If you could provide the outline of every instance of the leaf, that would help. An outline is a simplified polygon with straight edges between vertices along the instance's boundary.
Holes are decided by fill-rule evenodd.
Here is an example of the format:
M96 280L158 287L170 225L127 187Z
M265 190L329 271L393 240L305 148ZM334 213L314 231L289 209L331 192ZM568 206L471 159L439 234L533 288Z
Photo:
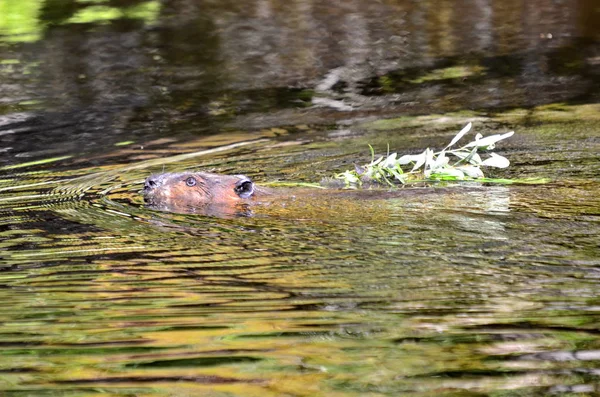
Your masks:
M461 180L464 179L464 173L460 170L456 168L448 167L450 168L444 168L439 170L434 173L431 174L431 178L442 179L448 179L447 177L451 177L450 179L457 179Z
M490 157L482 162L482 165L500 168L505 168L509 166L510 165L510 161L506 158L502 156L495 153L490 153Z
M395 166L396 166L397 161L396 156L397 158L397 153L393 153L389 155L388 156L382 164L381 167L391 168Z
M444 150L452 146L458 142L463 136L471 130L472 124L473 123L469 122L452 140L449 145L448 144Z
M478 178L482 178L485 176L484 175L480 168L475 166L469 165L463 165L465 166L460 166L455 168L457 169L464 173L466 176L477 179Z
M509 132L504 134L497 134L482 138L468 144L464 147L471 147L475 146L484 148L493 147L494 144L499 141L510 137L515 134L513 130Z
M451 154L452 154L461 159L463 159L469 156L470 152L466 151L460 151L456 150L458 151L453 151L447 152Z
M398 159L398 164L403 165L404 165L417 162L423 157L423 153L419 154L406 154Z
M479 155L476 151L466 152L468 151L452 151L448 153L450 153L458 157L462 160L463 159L468 162L475 165L480 165L482 161L480 156Z
M403 184L406 182L406 177L408 177L404 174L401 174L398 170L394 169L389 169L390 172L395 178L396 179Z
M372 161L370 165L373 166L374 166L380 163L383 159L383 157L379 157L377 160L373 161Z
M414 155L405 155L401 156L398 160L398 164L402 165L406 165L412 163L417 163L421 161L422 158L424 163L424 159L425 153L420 153L422 154Z
M426 158L425 167L430 166L433 164L434 160L434 153L431 149L427 148L425 151L426 155Z
M351 171L348 170L343 173L336 175L336 178L344 180L346 184L351 184L360 182L358 176Z
M447 165L449 161L449 158L445 156L445 154L443 150L431 164L430 167L432 171L434 171L438 168L439 168L443 167Z
M424 173L427 178L431 173L431 166L433 163L433 151L428 148L427 148L424 153L425 154L424 169ZM413 172L418 167L415 166L415 168L413 168Z
M468 156L464 159L470 163L477 165L480 165L482 161L481 158L477 152L478 148L478 147L475 146L470 152L469 156Z

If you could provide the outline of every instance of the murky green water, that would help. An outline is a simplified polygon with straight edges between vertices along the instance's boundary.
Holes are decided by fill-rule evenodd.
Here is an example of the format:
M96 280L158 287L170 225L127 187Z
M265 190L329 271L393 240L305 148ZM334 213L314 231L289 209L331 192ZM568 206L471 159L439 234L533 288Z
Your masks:
M543 185L453 187L435 192L412 190L366 198L335 192L302 195L287 205L256 208L253 217L222 218L164 213L145 209L138 191L146 174L163 169L209 168L225 172L244 166L257 181L280 178L312 180L314 167L325 173L332 173L331 165L354 161L356 148L376 137L359 125L349 128L358 134L348 140L332 137L329 131L304 133L316 143L303 144L262 133L264 137L221 152L207 153L194 149L213 146L218 140L190 143L188 155L88 168L52 164L4 170L0 199L2 219L2 321L1 382L6 395L377 395L486 394L501 390L522 395L545 395L569 390L597 393L599 351L598 312L600 191L597 124L588 122L574 128L562 123L543 128L522 126L505 153L514 160L512 175L551 176L554 182ZM401 130L395 137L421 149L430 138L424 127ZM554 138L551 131L572 128L572 138ZM436 133L444 143L453 131L447 127ZM266 167L278 171L268 177Z
M378 1L213 2L209 1L66 1L0 0L0 303L0 394L8 396L539 396L557 395L590 396L600 394L600 73L600 14L594 1ZM484 135L515 130L515 136L497 146L512 162L510 168L491 172L490 177L550 180L546 183L503 185L476 184L422 187L393 191L349 191L282 188L280 199L254 207L244 216L213 216L160 212L145 208L140 191L148 174L165 171L198 170L247 175L260 185L279 181L315 182L369 160L369 143L381 154L389 147L405 154L443 147L468 120Z

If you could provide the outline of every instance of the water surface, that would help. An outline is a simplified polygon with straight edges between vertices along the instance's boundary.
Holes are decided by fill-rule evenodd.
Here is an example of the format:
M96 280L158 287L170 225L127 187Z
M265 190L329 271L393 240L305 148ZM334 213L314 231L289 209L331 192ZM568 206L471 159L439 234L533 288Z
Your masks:
M598 12L594 1L532 2L507 1L427 2L247 2L147 1L48 2L6 0L0 4L0 301L0 391L7 396L366 396L596 395L600 392L599 291L600 140ZM406 154L444 146L468 120L484 135L517 130L496 149L512 161L510 169L491 171L490 177L547 180L536 184L464 184L359 192L286 188L276 203L254 207L246 216L212 216L154 211L145 207L140 192L147 175L165 171L198 170L247 175L259 184L285 181L313 183L369 160L368 143L381 155L389 148Z

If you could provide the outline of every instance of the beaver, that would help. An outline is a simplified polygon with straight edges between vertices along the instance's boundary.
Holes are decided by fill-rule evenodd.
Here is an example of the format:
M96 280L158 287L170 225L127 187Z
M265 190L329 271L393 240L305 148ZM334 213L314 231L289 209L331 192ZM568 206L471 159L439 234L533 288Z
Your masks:
M223 214L243 214L248 211L247 204L265 197L272 193L269 189L256 186L252 180L244 175L225 175L202 172L182 172L180 173L167 173L150 175L145 181L143 192L145 202L150 208L174 212L188 213Z
M256 185L250 178L244 175L226 175L203 172L181 172L150 175L145 181L142 192L147 206L152 209L180 213L190 213L228 218L235 216L254 216L253 209L271 209L271 212L284 208L296 208L301 217L317 209L325 214L318 215L319 218L331 216L335 212L330 209L337 208L343 211L353 208L358 215L366 200L384 200L401 198L415 200L422 200L425 195L457 189L430 186L407 189L376 188L354 190L338 189L268 188ZM477 190L476 186L460 190L464 192Z

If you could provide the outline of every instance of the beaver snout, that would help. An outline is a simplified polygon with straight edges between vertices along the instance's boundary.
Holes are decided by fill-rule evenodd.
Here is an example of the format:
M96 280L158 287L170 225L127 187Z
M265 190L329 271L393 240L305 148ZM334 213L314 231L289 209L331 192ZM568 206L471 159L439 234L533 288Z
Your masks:
M144 189L145 191L149 191L157 188L161 186L164 179L161 175L152 175L147 178L146 179L144 183Z

